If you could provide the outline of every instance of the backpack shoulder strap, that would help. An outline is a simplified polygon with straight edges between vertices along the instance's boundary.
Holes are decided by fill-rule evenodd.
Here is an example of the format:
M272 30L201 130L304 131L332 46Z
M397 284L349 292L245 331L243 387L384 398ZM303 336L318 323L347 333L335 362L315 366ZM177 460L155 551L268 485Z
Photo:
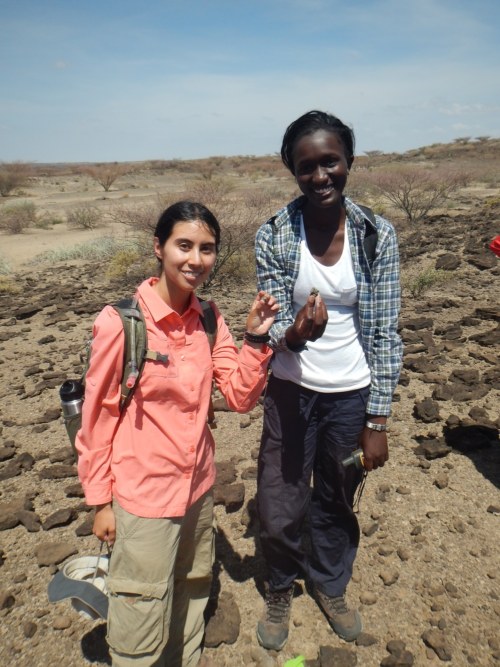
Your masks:
M215 345L217 330L217 324L215 312L209 301L199 299L200 304L204 313L200 318L201 321L209 341L211 353Z
M364 250L370 267L370 269L375 258L375 253L378 235L376 228L376 220L375 215L372 210L368 207L359 204L357 205L372 224L372 225L365 224Z
M120 411L122 411L129 402L136 387L144 366L147 355L147 333L144 318L136 297L125 298L112 305L121 318L125 336L123 364L123 373L121 383Z
M209 342L211 352L212 352L215 344L217 332L217 321L215 312L210 302L200 299L199 300L200 304L204 313L200 318ZM212 397L211 395L208 409L207 420L210 428L214 430L217 426Z

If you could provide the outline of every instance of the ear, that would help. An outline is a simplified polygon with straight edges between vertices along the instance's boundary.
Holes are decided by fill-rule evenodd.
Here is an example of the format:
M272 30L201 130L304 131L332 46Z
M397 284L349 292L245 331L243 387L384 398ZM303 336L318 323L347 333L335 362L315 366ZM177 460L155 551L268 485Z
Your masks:
M351 156L347 161L348 165L348 169L350 170L354 161L354 156Z
M158 237L154 237L154 252L156 257L161 261L163 257L162 246L161 248L160 242Z

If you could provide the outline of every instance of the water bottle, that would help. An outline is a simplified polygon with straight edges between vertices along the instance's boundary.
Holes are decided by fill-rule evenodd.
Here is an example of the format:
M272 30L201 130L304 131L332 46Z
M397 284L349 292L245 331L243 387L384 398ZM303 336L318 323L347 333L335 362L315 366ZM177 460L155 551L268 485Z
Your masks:
M84 394L84 388L80 380L67 380L62 385L60 389L60 398L63 415L65 420L69 419L77 415L81 414Z

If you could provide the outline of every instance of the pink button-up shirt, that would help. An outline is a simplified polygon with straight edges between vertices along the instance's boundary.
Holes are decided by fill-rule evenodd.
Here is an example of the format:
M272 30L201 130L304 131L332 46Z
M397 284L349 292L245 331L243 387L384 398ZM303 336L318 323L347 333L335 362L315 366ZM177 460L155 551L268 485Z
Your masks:
M244 343L239 353L224 321L217 309L217 335L212 356L207 336L200 321L201 307L194 294L189 306L182 316L171 309L152 288L157 279L151 277L139 286L137 294L147 327L148 349L168 355L167 364L148 360L130 402L122 414L119 410L120 386L123 368L124 333L120 317L111 306L105 307L94 323L91 359L87 376L81 428L77 435L78 470L88 505L106 504L114 497L127 512L144 517L182 517L188 508L214 484L214 440L206 422L213 378L231 409L240 412L248 411L254 406L265 385L267 366L272 352L265 346L262 351Z

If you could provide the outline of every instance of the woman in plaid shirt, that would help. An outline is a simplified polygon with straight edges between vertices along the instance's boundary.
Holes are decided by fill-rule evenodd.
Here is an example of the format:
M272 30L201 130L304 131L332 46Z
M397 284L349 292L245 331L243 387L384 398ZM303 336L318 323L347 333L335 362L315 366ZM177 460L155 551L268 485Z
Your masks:
M386 425L401 366L402 346L397 330L400 301L399 257L395 228L383 218L367 215L343 194L354 158L354 133L339 118L320 111L310 111L293 122L284 133L281 154L284 163L294 176L302 196L288 204L258 230L256 241L258 287L273 295L281 307L270 332L274 354L265 402L264 424L259 458L258 497L262 548L269 569L264 612L257 626L257 638L265 648L279 650L286 644L295 579L301 575L310 582L319 605L334 631L346 641L354 641L363 628L358 611L347 608L345 594L359 542L359 526L353 510L354 496L365 472L352 465L344 469L341 462L362 447L366 472L384 465L388 458ZM309 512L311 552L307 558L301 546L303 521ZM367 234L376 233L374 258L367 257L364 240Z

